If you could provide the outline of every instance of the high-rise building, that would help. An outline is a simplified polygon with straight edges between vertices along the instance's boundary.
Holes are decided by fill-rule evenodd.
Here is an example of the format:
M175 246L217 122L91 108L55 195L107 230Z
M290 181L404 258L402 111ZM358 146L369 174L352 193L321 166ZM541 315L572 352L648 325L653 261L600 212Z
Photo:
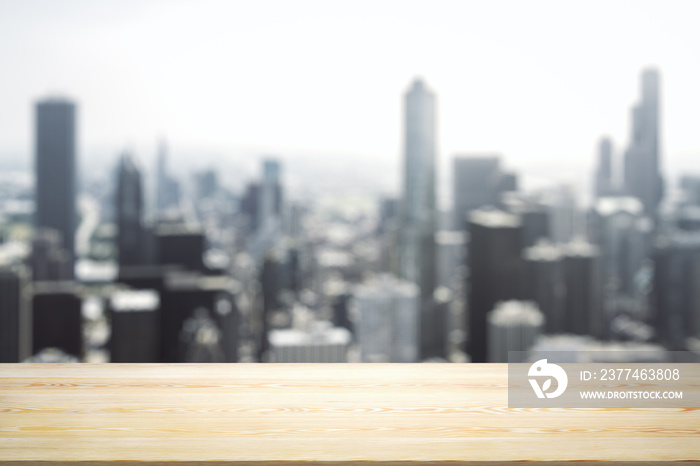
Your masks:
M108 310L110 315L111 333L109 345L110 351L110 361L118 363L152 363L159 362L159 338L158 313L160 306L160 297L156 290L119 290L112 295L109 301Z
M543 314L545 319L543 332L548 333L563 333L565 329L565 298L566 294L563 265L563 257L564 251L562 247L547 241L540 241L535 245L523 251L525 272L524 276L525 290L525 296L536 303Z
M651 225L649 219L644 216L643 206L637 198L626 196L612 196L599 198L594 208L592 217L593 231L596 243L600 249L601 275L603 287L602 291L606 307L611 314L617 311L610 307L622 297L627 301L631 300L638 296L638 275L644 266L646 261L650 257L651 237Z
M20 362L29 356L30 330L28 315L28 305L24 288L26 280L26 273L22 267L12 268L0 265L0 363L15 363Z
M654 258L654 272L653 311L652 320L657 332L659 341L672 350L685 350L686 337L700 338L700 232L676 231L661 236L656 243Z
M438 285L454 290L457 284L457 280L461 277L461 269L464 264L464 259L467 241L465 232L462 230L458 231L442 230L437 232L436 237L436 241L438 257Z
M203 258L206 246L206 238L201 229L181 224L160 224L156 229L156 260L159 265L169 265L180 266L186 270L206 272L207 268L204 263Z
M488 349L487 314L495 308L496 302L523 298L522 282L523 264L522 256L523 229L521 220L515 215L498 210L480 209L469 214L468 228L470 236L467 255L468 271L466 287L468 298L468 352L473 362L486 362Z
M120 267L136 265L147 263L144 248L145 237L143 223L143 195L141 174L132 157L126 153L121 156L119 164L117 178L116 203L117 229L118 263Z
M33 286L32 315L32 354L36 354L46 348L57 348L64 352L80 359L83 353L82 310L82 298L77 289L75 282L65 281L54 281L50 282L35 282Z
M64 247L68 255L70 278L73 278L75 255L76 203L76 149L76 132L77 128L75 104L68 100L55 98L38 101L35 108L35 160L36 182L36 208L35 225L36 229L49 228L58 231L61 235Z
M410 363L419 361L419 289L414 283L396 279L389 275L381 275L378 279L358 286L353 294L351 308L355 318L355 328L360 357L363 362L391 362Z
M569 243L565 245L563 263L566 294L565 303L565 316L564 323L566 332L582 335L592 335L607 339L609 323L612 316L604 315L600 287L599 249L594 245L580 238L576 238Z
M260 206L258 213L260 217L258 223L261 228L273 228L273 224L279 223L282 210L281 173L281 165L278 160L270 159L263 160L263 173L261 185Z
M236 300L239 284L228 276L204 276L196 272L171 271L165 274L163 286L160 292L161 307L160 318L160 362L237 362L237 356L239 315Z
M613 174L613 162L612 143L610 138L604 137L599 141L597 166L594 183L594 191L596 197L610 196L615 193L615 188Z
M533 302L512 300L497 303L496 307L488 315L489 351L488 356L489 362L503 363L508 362L525 362L523 358L514 357L509 359L508 351L526 352L532 347L543 330L545 318Z
M489 206L494 207L499 207L502 193L515 190L517 183L514 175L503 171L500 165L500 156L489 154L477 155L457 155L453 161L453 197L454 203L453 216L453 228L457 230L464 230L466 216L470 211Z
M630 144L625 155L624 166L624 180L625 190L627 194L638 198L643 204L645 214L655 220L657 216L658 207L663 197L663 181L660 171L660 76L657 69L644 69L641 75L641 97L639 103L632 108L632 127Z
M574 237L585 234L586 230L585 223L585 218L579 207L578 197L575 188L571 185L564 184L551 189L547 194L547 198L546 203L549 209L550 229L550 239L556 243L569 243Z
M403 190L399 218L400 231L399 236L399 270L401 278L418 285L420 294L420 343L420 355L422 359L432 357L439 342L438 328L433 313L433 296L436 286L436 254L435 235L437 228L437 217L435 183L436 177L436 98L421 79L416 79L405 96L405 124Z

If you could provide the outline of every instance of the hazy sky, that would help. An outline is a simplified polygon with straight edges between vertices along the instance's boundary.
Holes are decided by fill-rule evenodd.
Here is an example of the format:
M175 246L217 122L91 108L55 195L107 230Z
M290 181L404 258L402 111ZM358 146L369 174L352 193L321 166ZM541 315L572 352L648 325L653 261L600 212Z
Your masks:
M693 168L700 155L700 26L700 2L644 1L320 1L32 1L0 0L0 156L25 151L31 155L32 101L49 93L67 94L79 101L81 158L100 148L117 151L127 143L142 152L154 151L158 135L167 135L174 152L180 147L277 152L303 153L381 161L381 165L399 163L401 150L402 96L414 76L421 75L438 95L439 151L443 166L456 152L502 152L509 166L534 173L551 170L572 177L588 177L599 135L610 134L619 151L628 143L629 109L638 96L639 70L648 65L658 66L662 73L662 139L664 168Z

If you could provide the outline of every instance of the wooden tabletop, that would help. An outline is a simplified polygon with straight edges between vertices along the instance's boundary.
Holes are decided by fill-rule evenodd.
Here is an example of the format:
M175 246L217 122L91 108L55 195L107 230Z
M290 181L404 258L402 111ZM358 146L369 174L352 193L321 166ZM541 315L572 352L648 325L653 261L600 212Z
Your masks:
M499 464L525 460L536 461L598 460L615 464L619 461L650 462L700 461L700 409L507 409L507 364L315 364L169 364L6 364L0 366L0 462L12 464L40 461L50 463L134 461L151 463L180 462L270 463L303 461L312 464L353 464L357 462L464 462Z

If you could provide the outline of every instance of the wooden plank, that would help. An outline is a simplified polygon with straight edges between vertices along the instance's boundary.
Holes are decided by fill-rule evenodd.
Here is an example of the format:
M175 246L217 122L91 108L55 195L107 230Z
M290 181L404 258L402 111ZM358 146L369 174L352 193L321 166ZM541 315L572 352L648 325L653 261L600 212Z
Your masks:
M261 364L140 364L71 365L53 364L0 364L0 461L7 464L97 462L134 462L160 464L169 462L226 464L307 462L311 464L355 464L370 461L394 464L417 461L424 463L504 464L520 461L594 461L644 463L700 461L700 409L507 409L507 364L355 364L333 365Z

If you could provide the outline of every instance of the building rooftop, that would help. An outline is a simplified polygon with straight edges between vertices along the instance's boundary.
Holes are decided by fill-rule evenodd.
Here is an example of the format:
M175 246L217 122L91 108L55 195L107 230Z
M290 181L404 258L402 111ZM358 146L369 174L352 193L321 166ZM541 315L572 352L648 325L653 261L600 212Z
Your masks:
M350 331L341 327L332 327L330 322L322 321L324 322L316 322L310 327L309 331L305 331L297 329L288 329L274 330L270 331L269 338L270 344L275 347L288 346L338 345L349 345L352 339Z
M488 318L490 324L502 327L533 326L541 326L544 322L544 317L537 306L533 302L527 301L520 301L512 300L497 303L496 307L489 314Z
M628 196L608 196L606 197L602 197L596 202L595 209L596 213L602 216L608 216L620 213L626 213L630 215L643 215L643 205L637 198Z
M157 310L160 304L160 298L158 293L154 290L121 290L114 293L111 298L110 303L111 309L118 312L133 311L150 311Z
M564 252L561 246L553 243L545 239L540 239L536 244L528 248L523 251L523 257L528 260L532 261L549 262L553 262L561 259Z
M470 222L491 228L515 228L521 226L521 221L518 216L501 210L490 208L485 208L472 211L467 214Z

